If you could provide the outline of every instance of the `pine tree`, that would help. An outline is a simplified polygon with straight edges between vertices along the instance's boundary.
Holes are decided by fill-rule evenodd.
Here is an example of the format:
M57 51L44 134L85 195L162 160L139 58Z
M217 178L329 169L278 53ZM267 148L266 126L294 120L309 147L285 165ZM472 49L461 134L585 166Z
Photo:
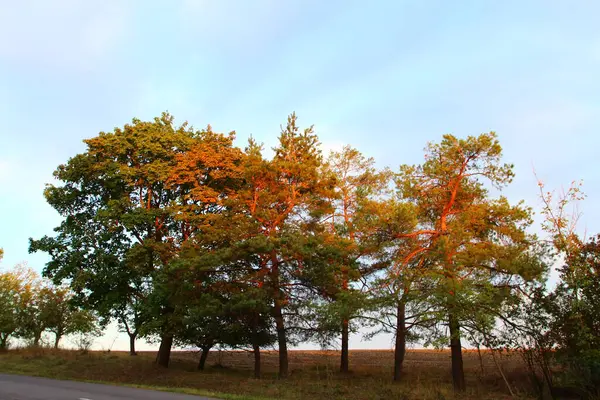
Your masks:
M322 159L317 138L312 127L300 131L296 124L297 117L293 114L288 117L287 125L280 134L278 146L274 148L275 155L272 160L265 160L262 155L262 147L251 140L246 151L248 158L245 166L246 186L240 193L240 201L243 206L243 214L249 217L247 237L248 247L252 249L256 257L256 275L253 280L266 289L272 305L272 314L275 322L279 352L279 376L284 379L288 374L288 356L287 347L289 338L286 326L285 310L291 312L294 306L291 294L294 279L302 269L302 261L299 252L310 225L311 216L327 203L323 201L324 182L321 176Z
M492 200L483 182L499 188L509 183L513 178L512 165L500 163L502 150L494 132L464 139L458 139L451 135L445 135L439 144L429 144L426 149L425 163L417 166L403 166L397 180L398 188L403 198L416 206L419 226L414 232L402 236L406 238L417 238L422 244L405 256L405 263L418 258L429 265L429 274L439 280L432 297L432 301L446 321L449 331L452 360L452 373L455 391L465 391L465 386L462 357L461 324L482 313L490 313L502 304L504 298L510 295L516 277L531 278L541 272L525 264L514 261L531 246L532 241L525 230L531 223L530 210L521 205L511 206L503 196Z
M374 234L378 228L375 218L388 185L390 176L389 171L376 171L374 159L365 157L357 150L346 145L341 152L331 152L327 164L327 170L334 182L331 201L332 205L330 213L326 214L323 220L328 230L335 238L330 239L329 243L341 246L341 263L327 263L334 268L330 272L330 282L323 288L327 299L333 302L329 309L321 310L321 314L334 312L339 319L338 323L341 334L341 349L340 372L345 373L349 372L349 334L351 330L351 318L360 314L360 309L365 305L363 292L354 285L377 270L372 267L372 257L378 252L380 243Z

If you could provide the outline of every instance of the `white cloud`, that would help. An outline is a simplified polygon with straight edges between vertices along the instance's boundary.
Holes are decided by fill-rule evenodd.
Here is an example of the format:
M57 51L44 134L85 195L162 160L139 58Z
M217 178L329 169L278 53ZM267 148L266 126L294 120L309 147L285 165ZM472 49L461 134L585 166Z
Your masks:
M22 0L5 3L0 14L0 36L4 38L0 43L0 59L19 64L31 64L39 66L75 69L92 67L105 59L116 46L120 38L124 35L127 25L128 3L122 1L72 0L49 1L39 0Z

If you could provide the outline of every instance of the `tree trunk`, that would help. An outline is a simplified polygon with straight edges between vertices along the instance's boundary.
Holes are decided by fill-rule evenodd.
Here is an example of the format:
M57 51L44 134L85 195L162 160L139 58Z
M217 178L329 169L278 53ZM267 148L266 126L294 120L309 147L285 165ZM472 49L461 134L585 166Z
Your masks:
M62 338L62 334L57 334L59 333L55 334L54 349L58 349L60 340Z
M130 348L130 356L136 356L137 354L135 347L135 342L137 334L133 333L135 334L129 334Z
M484 372L484 366L482 358L482 355L480 349L480 345L481 344L477 343L477 347L478 355L480 366L481 373L483 376Z
M395 342L394 361L394 376L393 380L396 382L401 381L403 364L406 350L406 317L405 313L406 305L404 301L399 301L397 305L397 311L396 334Z
M275 317L279 354L279 378L287 378L288 374L288 356L287 347L286 334L280 301L278 298L275 302L274 311L274 319Z
M8 335L2 334L0 334L0 351L6 351L7 349Z
M345 315L342 321L341 344L341 348L340 373L349 373L349 320ZM342 268L342 289L344 292L348 291L348 269L345 265Z
M168 368L169 363L170 359L170 355L173 342L173 337L170 333L166 335L163 335L157 356L157 364L163 367Z
M198 366L198 370L203 370L205 369L205 365L210 349L210 347L206 346L204 347L202 347L201 357L200 358Z
M278 342L279 358L279 379L287 378L288 374L288 357L286 333L282 310L282 306L284 301L283 297L283 293L281 293L279 281L279 262L275 253L272 253L271 258L272 265L271 276L271 281L274 297L274 317L276 324L276 329Z
M452 366L452 374L454 390L458 392L464 392L466 388L464 376L461 341L460 336L460 327L459 322L454 313L450 310L449 317L449 328L451 337L450 342Z
M38 346L39 348L42 332L35 332L34 337L33 346L37 348Z
M254 363L254 376L256 379L260 379L261 375L261 359L260 346L255 343L254 345L253 343Z
M494 349L490 348L489 343L487 345L491 352L493 359L494 362L504 381L509 392L512 398L516 397L515 396L508 380L505 375L499 362L497 361Z
M349 322L346 318L342 322L341 350L341 354L340 373L349 373Z

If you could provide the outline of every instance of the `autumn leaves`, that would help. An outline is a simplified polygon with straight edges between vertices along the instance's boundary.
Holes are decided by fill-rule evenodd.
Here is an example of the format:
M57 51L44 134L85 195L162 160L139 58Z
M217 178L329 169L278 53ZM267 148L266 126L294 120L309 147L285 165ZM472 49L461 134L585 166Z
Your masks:
M519 264L520 256L532 243L525 230L530 222L530 211L503 198L491 199L485 185L503 186L512 180L512 166L501 163L501 148L494 133L460 139L446 134L439 143L428 144L424 164L401 167L399 173L376 169L375 162L349 146L327 157L322 155L313 128L299 129L296 116L290 114L271 159L265 159L262 146L251 140L243 151L234 145L234 136L174 125L172 116L165 114L151 122L138 121L86 141L88 149L58 168L54 175L61 183L46 190L47 200L64 218L55 235L32 242L32 250L46 251L52 257L44 272L57 281L70 281L83 305L108 318L115 318L135 336L161 338L157 363L167 367L173 344L198 346L206 352L216 345L253 348L256 376L260 376L260 348L276 343L279 353L279 375L288 376L287 345L309 340L328 344L341 338L340 372L349 372L348 342L350 333L369 326L393 332L396 337L396 379L400 379L405 345L411 340L450 342L455 389L465 390L461 353L463 332L473 319L485 320L513 294L510 288L526 275L529 280L542 273ZM391 315L396 316L393 325L382 323Z

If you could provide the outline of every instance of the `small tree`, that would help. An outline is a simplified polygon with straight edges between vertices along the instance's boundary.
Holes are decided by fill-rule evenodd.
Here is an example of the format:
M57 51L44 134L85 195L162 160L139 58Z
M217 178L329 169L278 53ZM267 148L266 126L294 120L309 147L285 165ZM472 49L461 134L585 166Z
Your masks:
M21 285L15 273L5 272L0 275L0 351L7 350L9 337L13 335L18 328L18 318L20 301L19 296Z
M73 295L68 288L62 287L54 287L49 290L45 291L46 299L46 328L55 335L54 348L58 348L61 340L64 336L75 333L84 334L94 333L98 330L96 317L89 311L75 308L72 302Z
M371 283L372 291L373 316L378 329L370 333L369 337L381 332L390 333L394 335L394 365L393 380L399 382L402 378L407 344L417 342L427 337L427 330L433 327L436 320L435 316L431 311L431 305L428 301L428 295L432 293L432 285L436 282L423 276L422 265L419 264L417 259L412 262L399 268L393 262L383 277Z
M545 191L543 183L539 181L540 195L543 202L542 214L546 217L542 227L550 236L550 242L554 249L554 254L563 264L558 268L560 280L553 291L541 299L548 321L547 333L556 349L556 360L564 367L562 373L558 374L562 385L577 387L583 396L596 396L600 391L600 318L600 236L589 239L582 238L577 231L577 225L580 215L577 209L577 203L585 198L580 183L573 182L567 191L559 193Z
M182 345L196 347L201 350L201 354L198 366L198 370L204 370L206 360L210 351L214 346L226 343L230 335L231 321L227 316L224 309L226 297L200 289L196 287L188 299L188 303L182 318L181 328L177 331L176 342Z
M21 311L20 319L19 336L23 338L31 340L34 347L38 347L43 333L48 327L51 308L51 294L49 293L52 289L48 286L39 284L35 288L26 299L24 299Z
M18 265L12 270L0 273L0 351L7 350L10 337L22 335L24 333L22 327L24 311L30 304L35 293L35 289L39 282L39 276L32 270L23 265Z

